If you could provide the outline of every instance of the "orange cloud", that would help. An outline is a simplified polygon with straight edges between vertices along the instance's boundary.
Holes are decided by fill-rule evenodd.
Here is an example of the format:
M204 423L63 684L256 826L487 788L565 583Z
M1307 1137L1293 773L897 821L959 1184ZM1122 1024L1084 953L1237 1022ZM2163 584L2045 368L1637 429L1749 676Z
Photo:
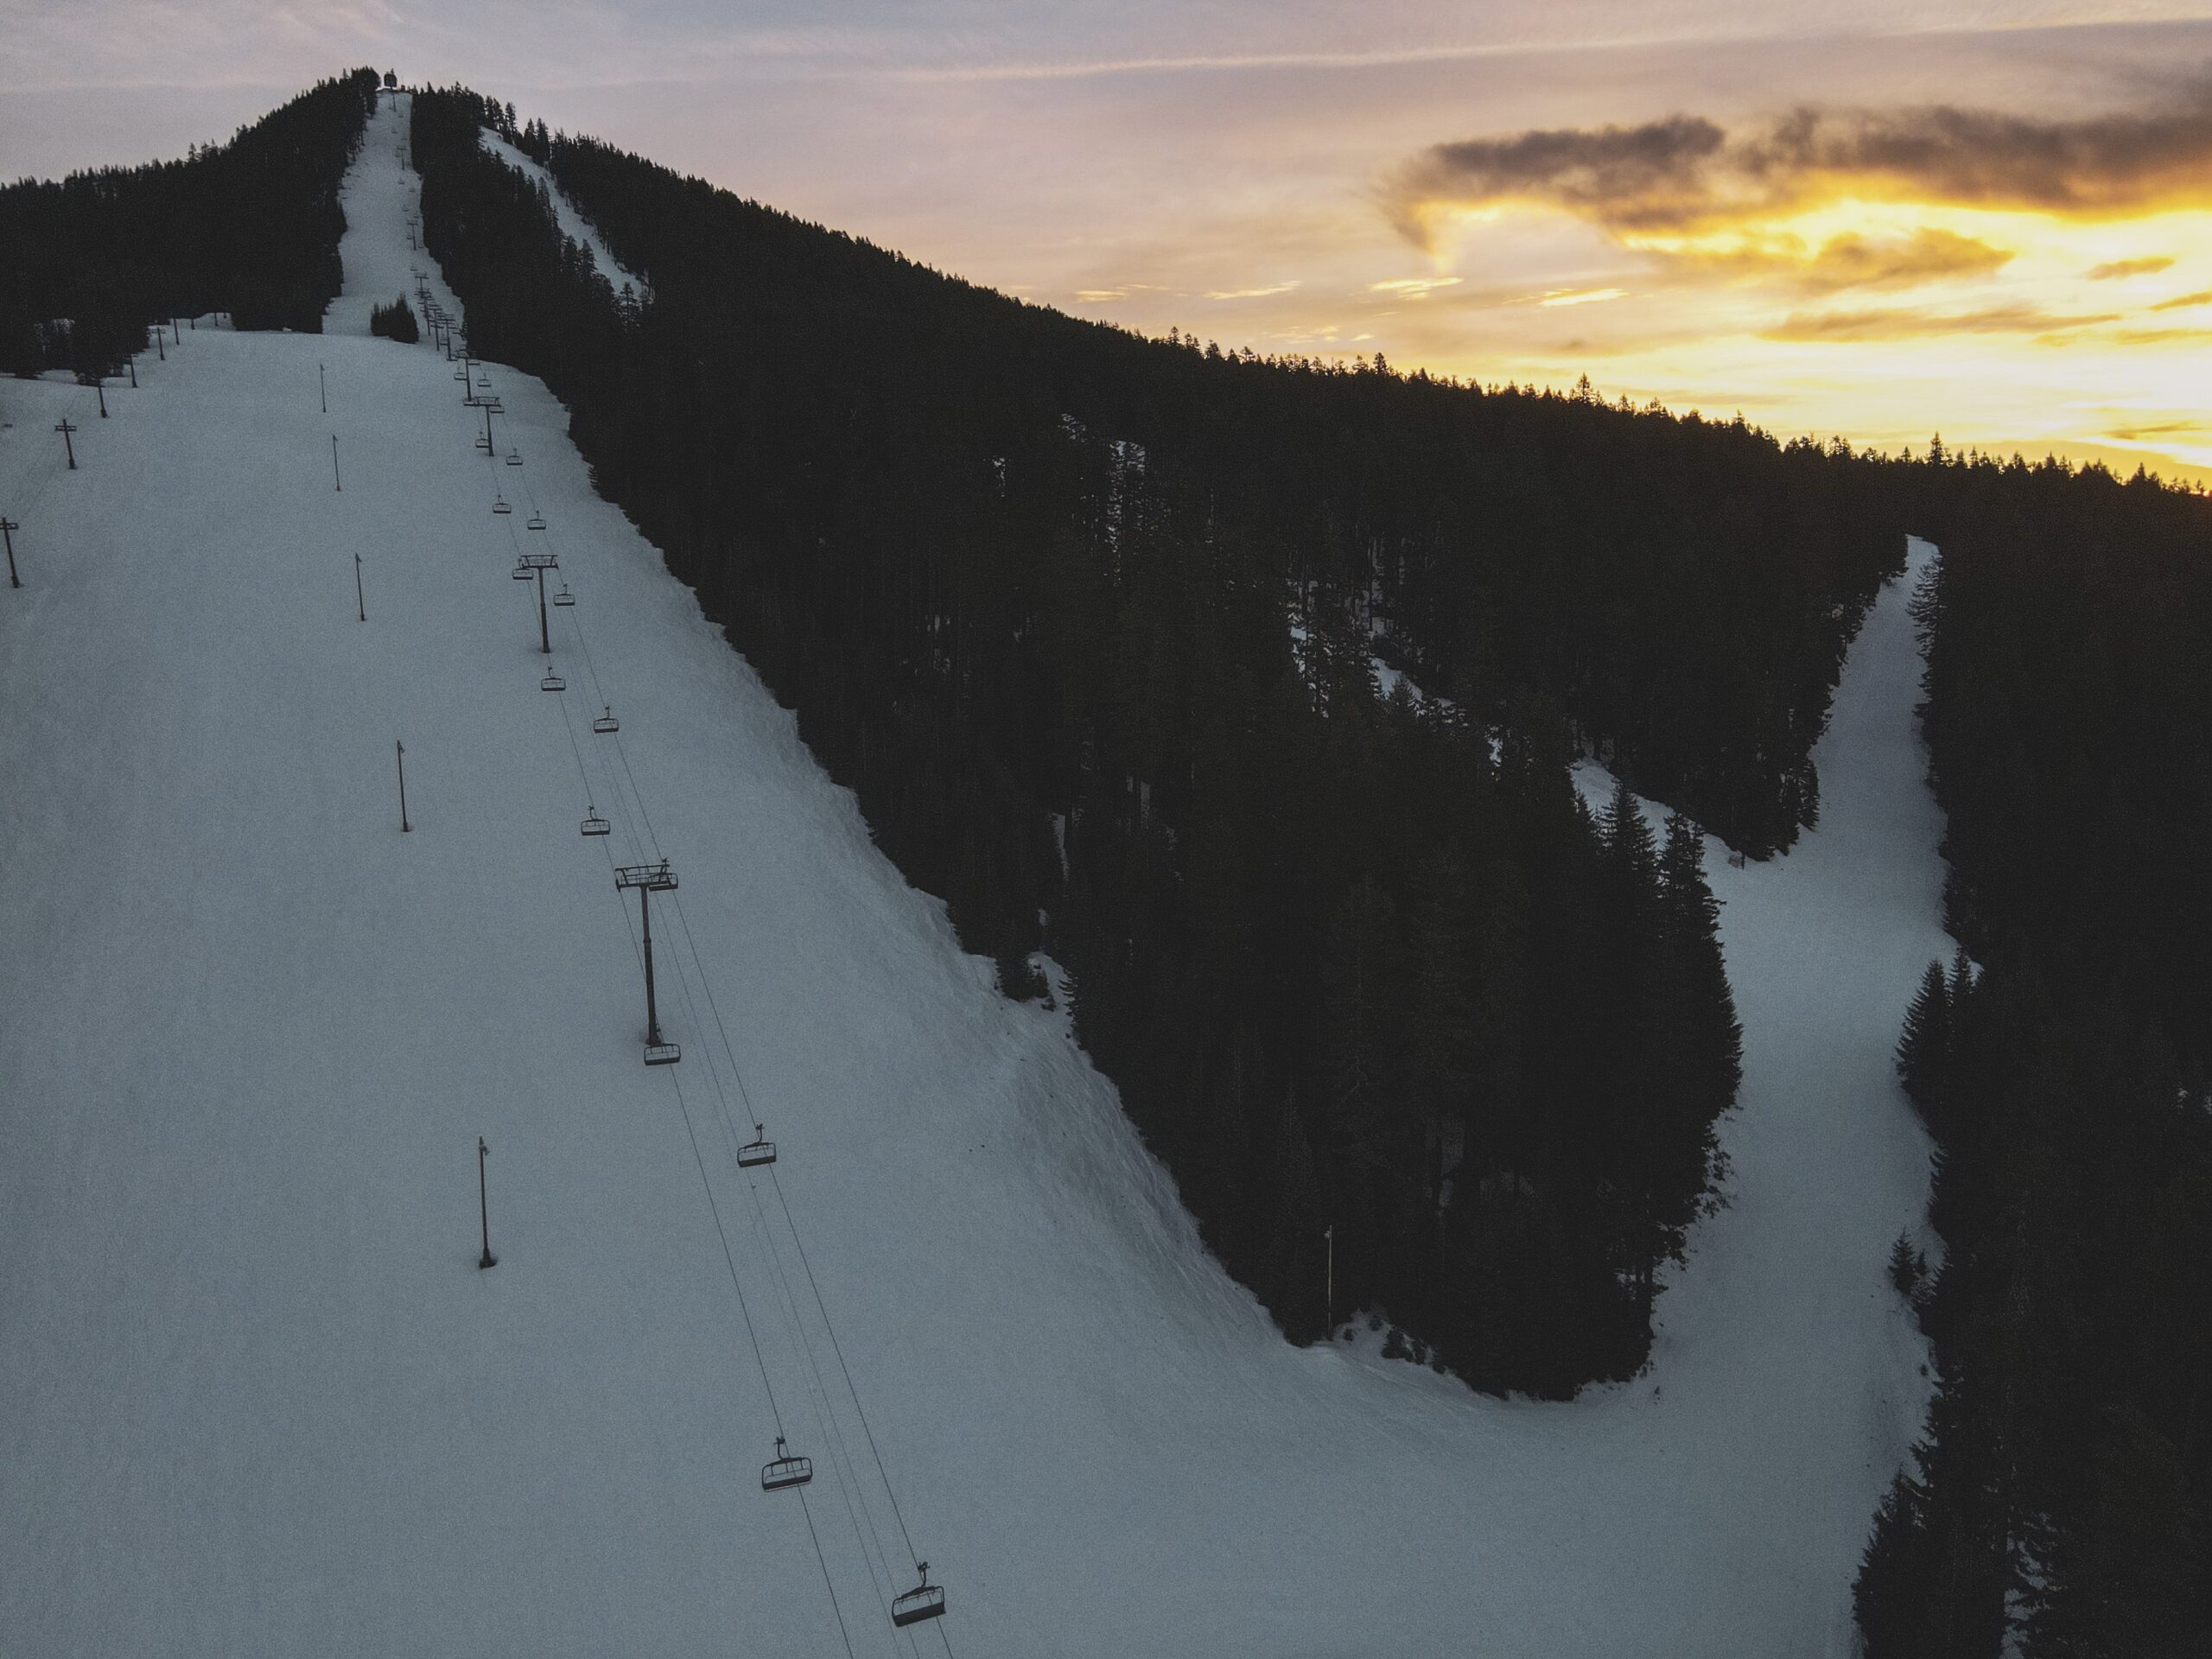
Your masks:
M2154 274L2170 268L2176 263L2172 257L2154 257L2126 259L2100 264L2086 273L2089 280L2108 280L2126 278L2139 275Z
M1944 279L1988 275L2012 260L2013 252L1974 238L1936 228L1919 227L1908 235L1874 238L1851 232L1833 237L1812 247L1794 234L1757 238L1736 246L1652 250L1674 266L1732 275L1775 277L1807 294L1825 294L1852 289L1891 289Z

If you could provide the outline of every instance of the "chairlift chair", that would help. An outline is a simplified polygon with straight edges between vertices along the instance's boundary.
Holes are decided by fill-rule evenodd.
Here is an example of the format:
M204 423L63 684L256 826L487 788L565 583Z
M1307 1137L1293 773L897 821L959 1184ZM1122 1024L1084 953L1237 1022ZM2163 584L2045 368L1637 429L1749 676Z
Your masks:
M679 1063L681 1057L680 1046L673 1043L649 1044L644 1046L644 1064L650 1067Z
M776 1456L762 1467L761 1483L764 1491L804 1485L810 1482L812 1473L810 1459L789 1454L785 1439L779 1435L776 1440Z
M496 495L495 505L492 510L494 514L499 516L510 516L512 512L512 506L505 502L502 495Z
M564 583L560 590L553 596L552 603L557 607L572 607L575 602L575 597Z
M930 1585L927 1580L928 1564L921 1561L918 1566L921 1581L918 1587L898 1597L892 1605L892 1621L895 1628L902 1628L944 1616L946 1610L944 1587Z
M549 672L541 681L541 690L550 692L558 692L565 690L565 680L556 673Z
M546 522L538 512L534 511L526 522L526 528L531 531L543 531L547 528Z
M756 1137L754 1141L741 1147L737 1154L737 1165L741 1169L772 1165L778 1160L776 1146L765 1139L764 1125L756 1123Z
M518 566L510 573L513 580L529 582L536 579L536 574L533 568L518 562Z
M595 814L595 809L588 805L588 815L582 820L581 833L584 837L606 836L611 835L611 826L607 819Z
M607 734L619 732L619 721L611 713L610 704L601 717L594 718L592 722L592 729L595 734Z
M506 459L506 464L511 467L519 467L524 464L523 460L519 454L518 449L512 449Z

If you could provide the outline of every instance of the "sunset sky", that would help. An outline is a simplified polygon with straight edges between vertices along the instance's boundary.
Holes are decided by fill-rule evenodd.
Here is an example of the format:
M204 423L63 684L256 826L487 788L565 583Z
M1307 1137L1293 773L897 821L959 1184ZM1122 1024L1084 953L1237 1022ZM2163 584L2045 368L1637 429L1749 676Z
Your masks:
M1729 0L1517 0L1484 7L1428 3L1031 5L1004 0L860 0L841 6L625 3L252 5L236 0L0 0L0 174L13 176L171 154L228 131L314 79L366 60L413 80L461 80L543 117L991 285L1082 315L1269 352L1363 356L1490 382L1570 384L1586 372L1603 392L1866 443L2026 448L2212 480L2212 7L2109 1L1821 6Z

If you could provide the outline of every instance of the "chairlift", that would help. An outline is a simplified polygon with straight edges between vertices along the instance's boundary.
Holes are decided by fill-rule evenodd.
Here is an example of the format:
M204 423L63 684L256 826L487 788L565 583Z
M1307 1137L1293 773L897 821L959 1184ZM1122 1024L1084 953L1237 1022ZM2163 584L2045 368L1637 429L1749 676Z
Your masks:
M512 512L512 506L505 502L502 495L496 495L495 505L492 510L494 514L499 516L509 516Z
M549 671L541 681L541 690L550 692L560 692L565 690L565 680L556 674Z
M737 1154L737 1165L741 1169L772 1165L777 1161L776 1146L765 1139L764 1125L756 1123L756 1139L741 1147Z
M519 453L518 449L512 449L506 459L506 464L511 467L521 467L524 463Z
M644 1046L644 1064L650 1067L679 1063L681 1057L680 1046L673 1043L649 1044Z
M582 821L581 835L587 837L610 836L612 831L608 820L595 814L595 809L588 804L588 814Z
M607 705L601 717L594 718L591 729L596 734L607 734L619 732L619 721L612 715L611 705Z
M892 1621L895 1628L902 1628L944 1616L946 1610L944 1588L928 1584L928 1563L919 1561L918 1567L921 1581L918 1587L898 1597L892 1605Z
M493 446L488 438L480 435L474 441L474 447L489 456L493 452Z
M531 531L543 531L548 527L540 512L534 511L526 522L526 528Z
M764 1491L804 1485L811 1481L812 1473L810 1459L789 1454L785 1439L779 1435L776 1440L776 1457L762 1467L761 1483Z
M553 597L552 603L557 607L572 607L575 603L575 598L564 583L562 588Z
M511 574L512 579L523 582L529 582L536 579L536 572L534 568L519 562Z

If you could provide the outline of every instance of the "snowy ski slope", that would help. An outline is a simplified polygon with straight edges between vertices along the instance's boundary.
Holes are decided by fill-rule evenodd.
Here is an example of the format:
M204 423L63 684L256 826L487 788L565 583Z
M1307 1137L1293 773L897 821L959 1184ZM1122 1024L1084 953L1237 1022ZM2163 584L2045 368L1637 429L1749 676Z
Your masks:
M1921 1421L1923 1348L1881 1272L1889 1242L1922 1211L1927 1151L1888 1072L1898 1017L1939 932L1937 831L1912 721L1917 664L1900 583L1885 591L1853 651L1821 750L1824 822L1789 857L1739 872L1711 859L1747 1042L1744 1103L1725 1127L1733 1205L1697 1230L1649 1375L1567 1405L1489 1400L1362 1344L1295 1351L1218 1268L1057 1014L1004 1002L931 900L907 889L759 683L616 510L596 499L543 385L495 365L497 463L442 355L365 337L367 305L413 289L400 109L378 115L346 188L346 287L322 338L189 331L99 419L88 389L0 381L0 491L28 585L0 603L0 1651L11 1655L1123 1655L1844 1656L1849 1583L1875 1503ZM664 1020L685 1061L646 1071L634 893L617 898L610 862L668 855L682 887L653 900ZM543 544L579 602L550 613L562 694L543 692L534 588L508 578L519 549ZM913 1577L905 1533L950 1597L942 1624L893 1636L884 1605ZM775 1432L764 1372L794 1448L817 1460L805 1495L759 1490ZM734 1166L754 1116L782 1147L772 1184ZM477 1135L486 1137L493 1270L478 1272ZM393 743L404 741L411 834L399 832ZM578 836L588 796L614 823L607 842ZM53 424L79 426L70 473Z

